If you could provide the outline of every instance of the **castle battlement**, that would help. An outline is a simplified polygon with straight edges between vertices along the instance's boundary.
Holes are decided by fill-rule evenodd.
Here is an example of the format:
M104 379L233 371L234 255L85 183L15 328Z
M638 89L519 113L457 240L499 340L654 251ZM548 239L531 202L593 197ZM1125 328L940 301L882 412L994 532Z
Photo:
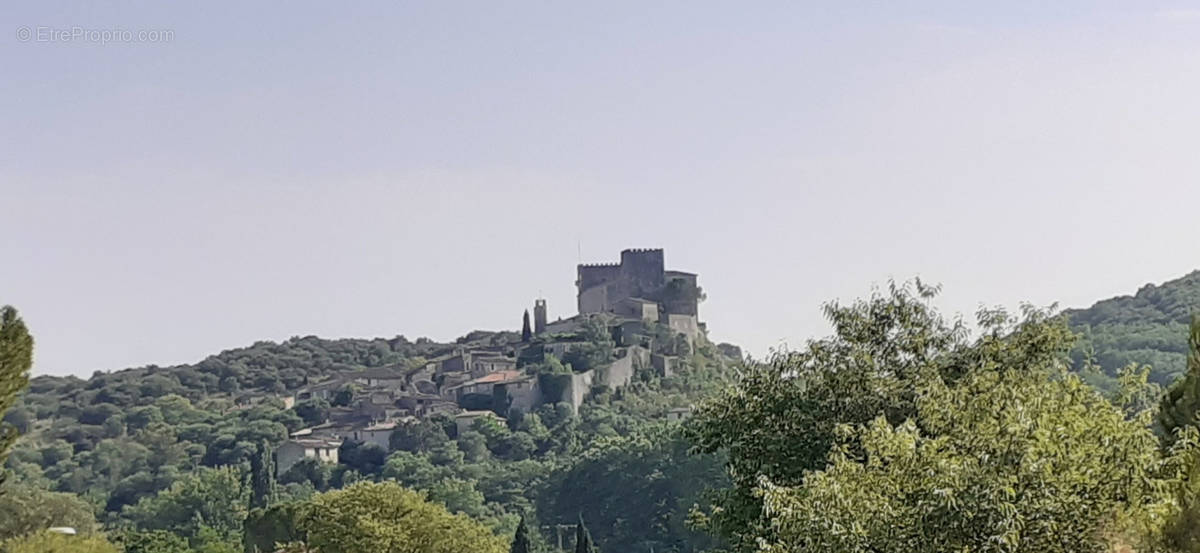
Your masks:
M623 301L634 298L649 299L679 313L696 314L695 301L679 301L675 289L681 285L672 282L682 279L695 288L695 276L677 271L667 271L664 262L664 248L629 248L620 251L620 262L584 264L578 265L577 300L580 314L617 312ZM674 288L668 289L668 283L673 283Z

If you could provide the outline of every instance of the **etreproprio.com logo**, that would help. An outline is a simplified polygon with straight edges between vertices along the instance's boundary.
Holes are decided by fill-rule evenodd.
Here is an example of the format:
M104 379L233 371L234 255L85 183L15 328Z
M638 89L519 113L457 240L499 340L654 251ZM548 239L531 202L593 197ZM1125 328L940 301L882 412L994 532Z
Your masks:
M21 26L16 29L16 39L21 42L66 43L94 43L99 44L122 43L160 43L173 42L175 35L174 29L139 29L107 28L90 28L79 26L64 27L38 26L33 27Z

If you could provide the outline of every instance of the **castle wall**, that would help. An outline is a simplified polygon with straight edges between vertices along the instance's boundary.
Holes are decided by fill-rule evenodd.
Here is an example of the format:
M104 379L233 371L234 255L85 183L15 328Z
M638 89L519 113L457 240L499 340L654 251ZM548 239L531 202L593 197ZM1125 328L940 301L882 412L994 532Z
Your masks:
M578 297L579 309L579 314L585 314L607 312L611 310L609 299L609 285L598 285L587 289L581 290Z
M653 354L651 357L651 361L652 365L658 374L663 377L669 377L675 374L676 356L667 356L659 354Z
M576 284L580 290L590 288L603 283L615 280L620 276L621 268L618 264L582 264L577 266L577 280Z
M696 316L680 314L668 313L666 317L667 326L674 332L683 334L688 337L689 343L694 341L700 334L699 324Z
M664 251L660 249L626 249L621 252L619 264L579 265L577 282L579 314L617 312L628 307L621 306L621 302L633 298L640 298L663 304L664 311L696 316L698 300L695 296L697 275L681 271L665 271ZM652 312L640 316L653 318Z
M618 302L616 307L615 312L620 315L636 318L647 321L657 321L659 317L658 303L635 298L625 298Z
M599 375L596 383L605 385L611 389L615 389L629 385L636 369L648 366L649 351L638 346L633 346L619 350L621 356L608 366L597 370Z
M587 394L593 385L595 380L595 370L591 370L584 372L571 375L570 379L565 389L561 400L570 404L573 410L577 412Z
M544 402L538 378L529 378L524 380L502 384L496 386L508 397L508 408L519 410L524 413L530 413Z

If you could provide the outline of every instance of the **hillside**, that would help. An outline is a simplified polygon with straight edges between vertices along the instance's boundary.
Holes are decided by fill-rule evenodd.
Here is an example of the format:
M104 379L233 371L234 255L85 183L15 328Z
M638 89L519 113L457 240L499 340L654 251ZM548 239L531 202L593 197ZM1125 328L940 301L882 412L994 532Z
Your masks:
M1089 355L1108 378L1114 376L1119 369L1132 363L1151 365L1151 380L1165 385L1175 380L1185 369L1187 341L1187 326L1193 313L1200 313L1200 270L1159 285L1146 284L1132 296L1120 296L1100 301L1088 308L1065 311L1073 329L1082 335L1080 342L1071 352L1076 367L1082 367ZM1098 378L1096 383L1104 385L1107 379Z
M554 322L561 329L526 339L514 332L473 332L449 344L427 340L294 338L281 343L263 342L213 355L197 363L168 367L146 366L88 377L36 377L16 407L4 417L24 433L8 462L16 487L78 494L106 526L179 531L197 544L205 531L223 544L240 539L241 526L214 520L196 528L194 508L174 517L170 502L199 501L180 497L184 490L211 489L202 501L225 505L222 512L243 509L245 488L219 491L228 466L250 474L265 444L279 456L286 444L330 443L335 463L301 460L278 471L279 499L302 499L359 481L394 479L501 532L511 533L522 513L541 529L536 539L550 539L555 524L570 524L583 509L596 518L595 539L618 548L639 544L659 550L693 551L710 540L686 528L683 519L703 488L724 479L718 458L689 456L675 421L699 398L724 385L741 353L735 346L711 344L701 333L692 343L658 323L599 316ZM627 381L608 387L598 375L574 405L549 399L527 404L527 411L492 403L492 394L462 394L463 387L479 385L446 367L456 362L510 363L519 370L495 370L486 377L515 373L537 382L572 381L629 360L630 351L671 361L670 371L644 363L633 364ZM636 488L646 474L663 474L665 479L650 492ZM640 327L640 332L612 340L620 328ZM496 412L497 418L475 417L480 412ZM390 383L393 374L409 379Z

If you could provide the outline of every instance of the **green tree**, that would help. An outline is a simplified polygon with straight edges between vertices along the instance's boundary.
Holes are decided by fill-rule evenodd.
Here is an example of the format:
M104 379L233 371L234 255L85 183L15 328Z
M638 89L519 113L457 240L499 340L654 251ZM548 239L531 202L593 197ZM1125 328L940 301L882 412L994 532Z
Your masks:
M563 460L563 465L552 473L546 486L537 497L539 519L551 523L568 523L580 513L589 513L596 542L611 551L693 551L716 545L703 534L688 528L686 517L691 507L702 502L705 490L728 485L719 456L709 454L689 454L690 444L677 427L655 425L638 431L632 435L600 438L579 455Z
M187 540L175 534L165 530L154 530L152 531L127 531L121 535L119 541L125 553L192 553Z
M465 551L484 553L502 553L508 545L483 526L462 515L452 515L442 507L427 501L417 492L406 489L395 483L379 483L361 482L347 488L318 495L311 500L311 505L302 518L300 527L307 537L307 545L324 553L358 553L366 551L410 551L420 553L458 553Z
M847 305L829 304L824 309L835 330L832 337L810 342L804 350L777 355L770 363L747 366L733 386L699 406L691 422L691 433L700 451L725 453L733 487L714 495L714 508L696 521L725 540L737 551L756 551L760 540L774 542L777 529L763 510L760 481L764 478L777 486L794 487L802 485L808 472L825 468L842 426L861 427L881 416L889 425L898 426L917 415L918 399L936 382L950 386L975 370L1049 371L1061 366L1074 338L1062 319L1028 308L1023 318L985 309L978 314L979 336L968 342L964 324L959 320L948 321L929 305L937 290L917 282L912 286L892 285L887 291Z
M389 438L389 445L391 450L414 452L425 451L450 440L443 427L433 420L425 419L419 421L398 425Z
M525 517L522 515L510 547L510 553L531 553L531 546L529 532Z
M270 553L275 551L275 544L303 541L304 537L299 528L299 522L309 503L292 501L277 504L265 509L254 509L249 513L245 522L243 536L243 545L245 553Z
M532 330L531 328L529 310L524 311L522 326L521 337L522 343L528 343L532 337Z
M1200 553L1200 446L1200 431L1194 426L1183 426L1175 436L1176 440L1171 447L1174 454L1170 459L1169 468L1174 470L1174 479L1171 487L1176 509L1168 515L1162 531L1162 542L1166 550L1183 553Z
M1075 375L980 368L952 386L934 380L919 398L914 418L895 426L881 416L866 425L842 426L826 468L809 474L799 486L776 486L764 477L760 482L768 523L775 533L770 551L877 552L881 553L986 551L1093 552L1111 547L1113 538L1125 534L1130 521L1139 521L1161 508L1162 498L1155 492L1160 462L1156 438L1147 427L1148 417L1133 421Z
M323 423L327 420L330 407L330 403L319 398L298 402L293 409L306 425L315 425Z
M1171 444L1180 429L1200 425L1197 415L1200 411L1200 317L1193 317L1189 333L1186 372L1183 377L1172 384L1161 400L1158 417L1158 422L1163 432L1164 443Z
M52 527L71 527L84 534L89 534L99 530L91 505L74 494L49 491L25 485L13 484L6 484L0 497L0 540L22 536L42 531Z
M285 484L294 483L308 483L318 490L324 490L329 487L332 474L330 465L313 458L304 458L292 465L280 478L280 482Z
M46 532L42 532L0 542L0 551L7 553L122 553L119 548L100 535L84 536L75 536Z
M171 530L191 540L198 538L203 528L212 528L224 541L233 541L240 537L249 501L249 490L244 486L242 472L233 467L203 468L178 480L167 489L154 496L141 499L138 503L125 507L122 512L123 517L133 523L136 528L144 530Z
M275 464L273 460L272 450L267 442L260 442L256 454L251 459L250 508L267 508L276 500L277 492L277 486L275 474Z
M14 404L19 394L28 384L28 375L32 364L33 340L15 308L3 305L0 309L0 416L4 416ZM2 466L12 445L15 441L18 433L14 425L7 422L0 422L0 466ZM0 485L7 476L0 470Z

